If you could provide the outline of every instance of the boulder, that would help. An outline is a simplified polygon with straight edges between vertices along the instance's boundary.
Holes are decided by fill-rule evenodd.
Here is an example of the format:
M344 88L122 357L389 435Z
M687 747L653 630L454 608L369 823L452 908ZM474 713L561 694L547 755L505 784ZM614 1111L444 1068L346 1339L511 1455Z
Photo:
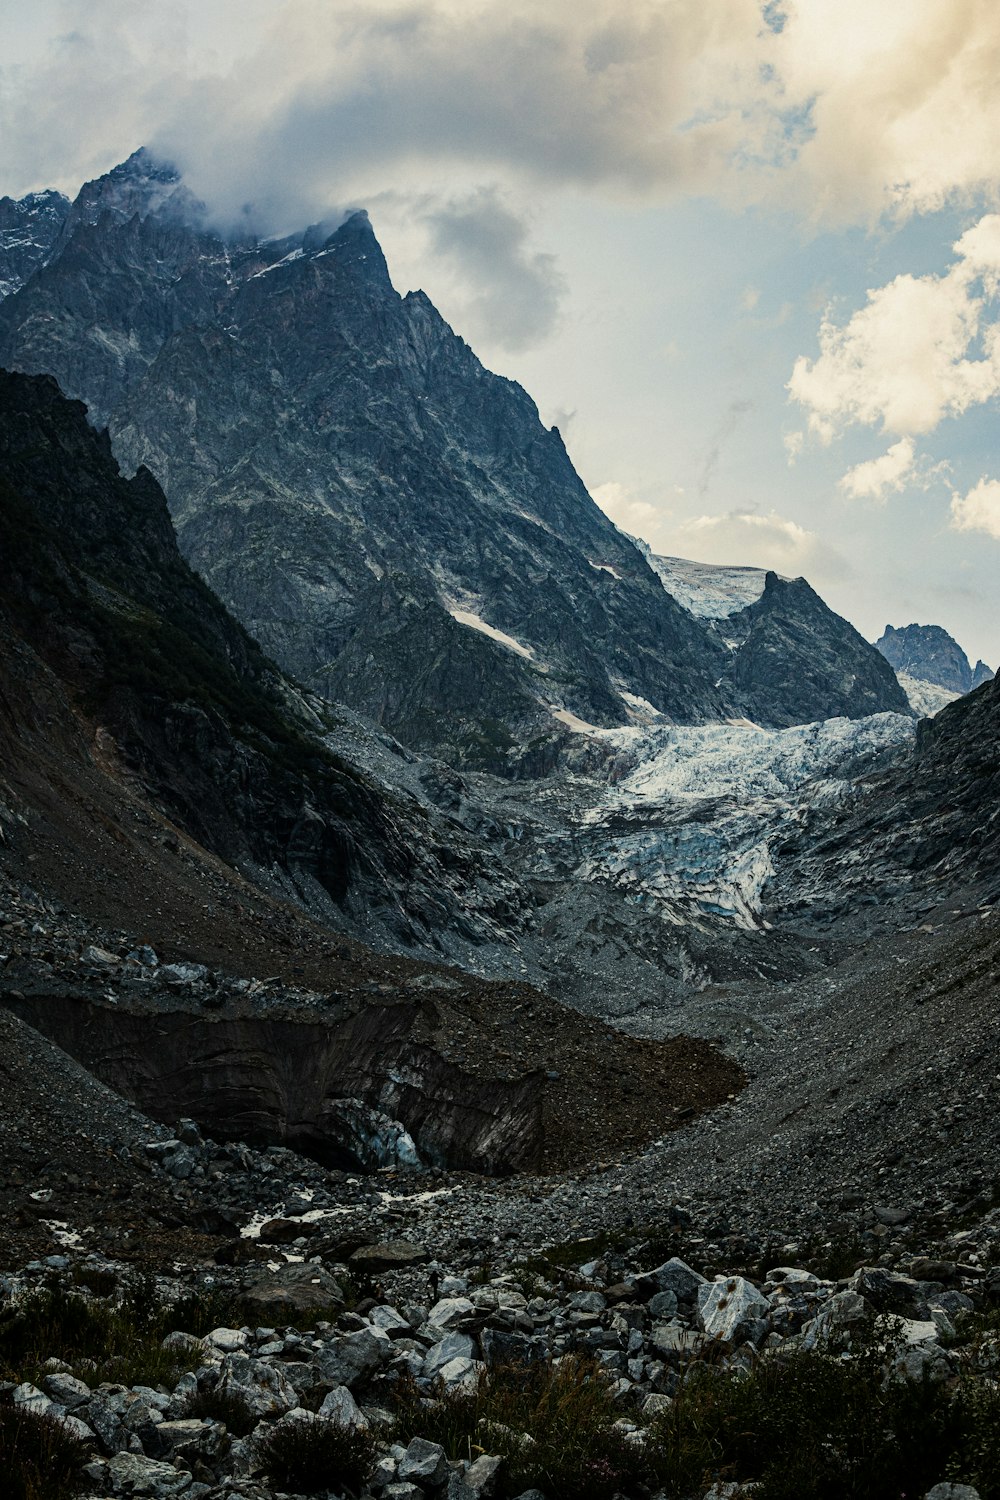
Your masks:
M424 1360L423 1374L429 1378L434 1379L448 1363L456 1359L472 1360L475 1355L475 1346L471 1337L463 1333L453 1332L448 1334L428 1352Z
M321 1377L331 1385L353 1387L371 1376L392 1354L392 1343L384 1331L376 1328L366 1328L325 1342L315 1359Z
M107 1464L108 1477L114 1493L138 1497L149 1497L153 1500L162 1500L177 1495L182 1495L192 1485L192 1474L174 1468L171 1464L152 1459L140 1454L123 1452L112 1457Z
M441 1486L448 1480L449 1466L444 1448L439 1444L418 1437L411 1440L399 1462L398 1473L400 1482L409 1482L432 1488Z
M318 1264L285 1264L272 1273L268 1271L249 1277L242 1291L242 1298L267 1326L291 1320L286 1315L306 1314L342 1306L344 1301L342 1289L329 1272Z
M341 1385L326 1395L319 1409L318 1415L325 1418L339 1426L352 1431L368 1429L369 1424L350 1391Z
M358 1248L350 1255L349 1263L354 1269L370 1273L404 1268L427 1263L430 1254L423 1245L401 1238L381 1243L364 1245Z
M280 1417L298 1405L297 1393L280 1366L239 1353L226 1356L221 1362L217 1387L218 1393L240 1396L258 1418Z
M698 1297L697 1320L708 1337L731 1343L745 1341L755 1330L754 1325L766 1318L770 1311L770 1304L752 1284L741 1277L735 1276L699 1287Z

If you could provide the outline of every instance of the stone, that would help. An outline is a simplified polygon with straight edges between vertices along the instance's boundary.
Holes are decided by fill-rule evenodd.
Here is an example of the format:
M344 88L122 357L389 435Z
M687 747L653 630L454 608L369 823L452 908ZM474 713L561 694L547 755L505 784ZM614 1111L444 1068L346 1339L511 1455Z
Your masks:
M432 1488L443 1485L448 1479L449 1465L444 1448L439 1444L418 1437L411 1440L399 1462L398 1469L399 1479L404 1482L409 1481Z
M469 1298L461 1296L440 1299L431 1309L427 1319L430 1324L443 1328L453 1327L475 1312L475 1306Z
M244 1353L227 1354L221 1362L216 1390L221 1394L231 1394L241 1396L259 1418L280 1417L298 1405L297 1393L280 1366L252 1358Z
M429 1251L423 1246L402 1237L386 1242L364 1245L355 1250L349 1257L350 1266L361 1271L374 1272L405 1268L426 1263L429 1259Z
M204 1146L204 1140L199 1127L195 1121L183 1117L177 1124L175 1133L178 1140L186 1146L199 1148ZM182 977L203 977L196 974ZM171 967L179 968L183 967L178 965ZM189 966L193 968L201 966Z
M454 1332L446 1334L426 1355L423 1366L423 1374L433 1380L450 1361L457 1359L472 1360L475 1355L475 1346L471 1337L463 1333Z
M318 1265L306 1263L281 1265L275 1272L264 1271L249 1277L242 1290L242 1298L256 1315L269 1324L287 1322L299 1314L317 1312L342 1306L344 1299L341 1286L330 1273Z
M964 1484L943 1482L935 1485L925 1495L922 1500L980 1500L979 1490Z
M262 1243L269 1244L291 1243L305 1233L308 1226L304 1226L298 1221L284 1217L277 1217L266 1221L259 1229L259 1238Z
M845 1290L830 1297L815 1318L804 1325L801 1335L801 1347L808 1352L827 1342L850 1338L851 1331L859 1331L871 1325L874 1320L873 1310L864 1298L857 1293L849 1290Z
M316 1355L316 1362L322 1378L331 1384L351 1387L370 1377L392 1354L392 1343L381 1329L367 1328L327 1341Z
M481 1374L485 1371L485 1365L470 1358L454 1358L438 1370L437 1378L444 1390L451 1394L459 1393L472 1394L478 1389Z
M167 1464L140 1454L123 1452L115 1455L107 1462L107 1470L114 1493L162 1500L166 1497L184 1494L192 1484L192 1475Z
M213 1330L205 1336L204 1342L214 1350L226 1354L245 1350L250 1345L250 1333L246 1330L220 1327Z
M652 1317L666 1320L674 1316L677 1312L678 1302L676 1294L671 1289L655 1293L650 1299L648 1304L649 1312Z
M51 1411L55 1404L48 1396L32 1384L25 1382L20 1384L13 1390L11 1399L14 1405L39 1415L43 1415Z
M327 1394L319 1408L318 1414L339 1426L352 1431L365 1430L369 1427L369 1422L358 1406L349 1389L341 1385Z
M381 1305L371 1309L367 1316L370 1324L374 1327L380 1328L391 1338L410 1337L413 1332L412 1325L393 1307L386 1305Z
M483 1454L467 1469L463 1477L466 1486L478 1500L487 1500L494 1492L499 1471L502 1466L502 1461L499 1457Z
M673 1257L662 1265L638 1278L637 1285L653 1283L651 1291L671 1291L679 1301L691 1300L695 1297L699 1288L706 1283L706 1278L692 1268L680 1258Z
M70 1410L90 1400L92 1393L89 1387L82 1381L69 1374L59 1372L46 1375L42 1382L42 1388L51 1399Z
M738 1276L699 1287L697 1318L706 1336L730 1343L742 1342L750 1335L752 1325L767 1317L771 1305L751 1283Z
M650 1335L650 1340L656 1350L664 1356L688 1355L696 1353L704 1347L706 1341L703 1333L686 1329L670 1324L655 1326Z
M858 1269L850 1279L849 1288L863 1296L878 1312L904 1312L913 1310L924 1301L923 1291L918 1282L900 1273L878 1266L866 1266Z

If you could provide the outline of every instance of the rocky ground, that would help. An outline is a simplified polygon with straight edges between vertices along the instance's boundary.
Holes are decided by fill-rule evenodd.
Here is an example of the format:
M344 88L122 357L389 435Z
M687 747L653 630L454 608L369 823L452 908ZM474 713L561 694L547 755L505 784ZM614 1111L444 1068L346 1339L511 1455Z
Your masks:
M798 983L754 994L715 985L693 996L682 1023L704 1041L680 1044L624 1036L574 1016L552 1036L542 1022L560 1009L525 987L524 1011L489 1014L490 987L462 976L460 990L435 993L436 1040L484 1090L499 1072L539 1072L532 1037L544 1031L546 1072L564 1072L573 1169L545 1166L499 1178L432 1165L345 1171L274 1144L228 1139L196 1120L152 1122L9 1009L1 1012L3 1080L0 1242L8 1314L36 1286L154 1275L162 1295L235 1298L241 1326L198 1343L175 1337L178 1368L149 1386L86 1379L87 1369L45 1350L50 1367L8 1367L7 1400L28 1411L65 1409L88 1430L92 1495L268 1496L277 1493L249 1436L227 1439L214 1418L190 1415L191 1395L221 1387L250 1403L259 1431L295 1421L369 1422L379 1466L369 1492L394 1500L486 1494L501 1481L502 1441L470 1468L382 1423L396 1377L404 1374L426 1393L441 1376L458 1391L509 1357L582 1353L605 1366L624 1433L633 1443L676 1396L681 1368L710 1347L739 1369L763 1350L816 1340L831 1307L864 1323L890 1309L908 1320L896 1358L951 1379L959 1356L947 1349L958 1313L987 1309L1000 1291L1000 1218L993 1164L1000 1159L1000 1056L995 1015L1000 913L972 903L935 911L918 928L854 953ZM6 884L2 950L5 1000L139 1010L154 1027L165 1017L310 1008L321 966L276 984L156 957L127 932L99 929L23 887ZM384 959L377 979L363 978L357 949L335 958L339 986L406 987L427 967ZM698 1088L682 1096L677 1077L693 1066ZM662 1268L674 1257L695 1273Z

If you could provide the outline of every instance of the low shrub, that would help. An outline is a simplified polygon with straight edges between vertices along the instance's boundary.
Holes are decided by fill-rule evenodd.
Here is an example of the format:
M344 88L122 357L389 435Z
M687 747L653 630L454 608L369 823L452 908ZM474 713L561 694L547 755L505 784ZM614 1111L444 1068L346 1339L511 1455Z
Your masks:
M204 1388L191 1395L185 1403L184 1413L187 1418L209 1419L221 1422L234 1437L245 1437L254 1429L258 1420L248 1401L236 1391L219 1390L215 1388Z
M276 1423L256 1443L257 1454L271 1483L275 1488L306 1495L333 1490L359 1491L374 1466L376 1453L375 1440L367 1430L352 1431L331 1421L298 1419Z
M883 1353L873 1346L849 1360L818 1352L768 1356L745 1375L696 1367L681 1384L673 1405L650 1425L648 1451L652 1470L668 1496L679 1498L717 1481L757 1482L756 1500L883 1500L916 1495L947 1479L978 1485L982 1500L1000 1500L999 1398L993 1386L975 1377L954 1383L925 1379L914 1381L886 1375Z
M85 1446L59 1421L21 1408L1 1407L0 1412L0 1473L3 1477L3 1494L6 1500L63 1500L79 1493L83 1486L82 1468L88 1456Z
M613 1427L623 1411L613 1401L609 1376L593 1361L573 1356L554 1364L501 1367L482 1380L476 1392L447 1395L428 1405L412 1387L402 1387L397 1398L397 1417L401 1442L418 1436L440 1443L451 1458L466 1458L481 1450L504 1458L500 1493L515 1496L532 1487L567 1500L601 1500L637 1481L646 1467L641 1447Z

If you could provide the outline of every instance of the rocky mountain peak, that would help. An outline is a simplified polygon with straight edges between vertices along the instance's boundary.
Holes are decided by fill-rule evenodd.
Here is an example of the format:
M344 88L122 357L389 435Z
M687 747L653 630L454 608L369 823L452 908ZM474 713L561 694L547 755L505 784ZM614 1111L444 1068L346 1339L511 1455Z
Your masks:
M984 662L980 661L972 667L965 652L946 630L936 625L914 624L899 628L888 625L875 647L888 660L895 670L921 682L931 683L952 693L961 695L992 679L994 674Z
M17 291L46 260L59 235L71 207L69 199L52 189L28 194L16 200L8 196L0 197L0 299Z

